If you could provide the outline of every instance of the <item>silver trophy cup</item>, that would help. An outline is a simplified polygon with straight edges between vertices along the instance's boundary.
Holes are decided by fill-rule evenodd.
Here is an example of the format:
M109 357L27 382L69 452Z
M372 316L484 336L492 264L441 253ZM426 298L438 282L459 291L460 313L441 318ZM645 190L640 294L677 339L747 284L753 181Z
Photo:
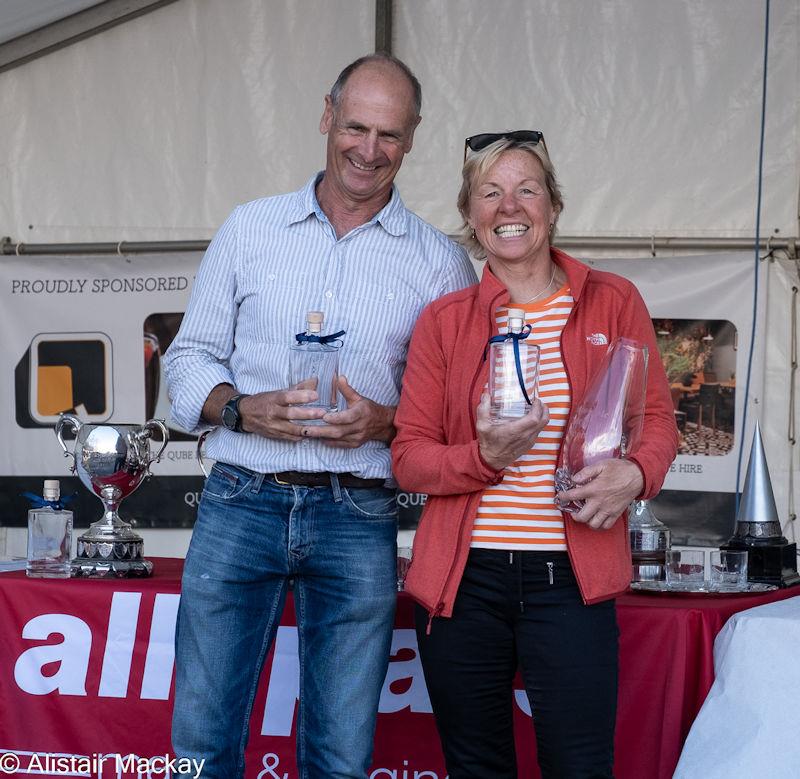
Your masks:
M135 491L150 474L150 463L158 462L168 442L169 434L163 420L150 419L143 425L85 424L72 414L63 414L55 427L56 435L65 455L73 457L72 472L77 474L85 487L99 497L104 507L103 517L91 525L86 533L80 536L77 543L77 556L72 562L71 571L73 576L97 578L150 576L154 565L143 558L143 539L117 514L120 502ZM161 432L162 442L157 454L152 458L149 444L152 433L157 430ZM64 427L71 428L75 436L74 451L70 451L63 438Z

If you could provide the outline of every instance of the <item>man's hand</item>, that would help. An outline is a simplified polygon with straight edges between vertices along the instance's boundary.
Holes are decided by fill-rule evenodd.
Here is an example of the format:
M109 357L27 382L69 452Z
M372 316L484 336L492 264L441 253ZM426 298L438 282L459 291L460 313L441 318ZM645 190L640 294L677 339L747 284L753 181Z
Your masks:
M481 458L490 467L498 471L510 465L531 449L539 433L549 422L549 411L546 405L537 398L533 400L530 411L519 419L494 423L490 420L490 403L488 394L484 394L477 409L476 427Z
M396 406L384 406L362 396L350 386L345 376L339 376L338 387L347 404L346 410L325 413L322 417L325 425L310 425L302 427L300 432L304 437L321 439L327 445L340 448L355 448L370 440L377 440L389 443L395 435L393 423Z
M644 484L643 476L638 466L631 461L619 459L608 459L582 469L572 477L576 486L569 490L556 494L556 503L566 504L573 500L585 500L584 508L571 516L575 521L588 524L592 529L610 529L633 500L640 494Z
M311 408L301 405L317 400L318 394L314 390L293 388L291 389L258 393L242 399L239 406L242 419L242 428L244 432L257 434L267 438L290 441L301 441L301 423L306 420L321 418L325 412L320 408Z

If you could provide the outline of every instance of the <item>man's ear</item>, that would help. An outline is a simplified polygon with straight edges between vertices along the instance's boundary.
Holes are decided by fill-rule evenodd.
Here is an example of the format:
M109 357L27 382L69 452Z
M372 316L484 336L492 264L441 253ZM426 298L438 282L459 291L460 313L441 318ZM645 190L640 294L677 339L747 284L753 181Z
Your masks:
M417 116L410 129L404 149L404 153L409 153L413 145L414 132L423 118L421 116Z
M330 95L326 95L324 99L324 108L319 127L321 134L327 135L331 128L333 123L333 103Z

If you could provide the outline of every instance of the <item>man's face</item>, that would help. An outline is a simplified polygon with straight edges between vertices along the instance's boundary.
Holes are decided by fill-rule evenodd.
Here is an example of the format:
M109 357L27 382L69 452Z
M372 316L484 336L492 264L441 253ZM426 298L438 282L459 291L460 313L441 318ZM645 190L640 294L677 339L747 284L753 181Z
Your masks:
M329 96L325 98L325 108L320 124L321 133L327 134L326 186L347 206L374 202L379 209L388 198L392 183L401 165L404 156L412 147L414 130L419 121L414 112L412 87L396 68L367 63L351 74L342 93L339 106L334 108Z

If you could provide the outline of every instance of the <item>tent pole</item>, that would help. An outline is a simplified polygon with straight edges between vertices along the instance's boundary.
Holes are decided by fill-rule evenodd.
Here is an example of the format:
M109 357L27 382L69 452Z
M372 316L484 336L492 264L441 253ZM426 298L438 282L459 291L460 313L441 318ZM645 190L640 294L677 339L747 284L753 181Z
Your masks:
M558 235L554 244L563 249L599 249L642 250L652 254L658 251L742 251L752 249L755 242L754 237L737 237L733 238L715 237L593 236L574 236ZM209 240L188 240L139 242L133 241L87 243L29 243L15 242L9 237L0 238L0 255L35 255L116 254L125 255L151 253L182 252L203 252L209 244ZM761 238L760 247L767 252L782 251L791 259L797 259L800 240L796 237L770 238Z
M375 0L375 53L381 53L392 54L392 21L393 15L392 0Z

